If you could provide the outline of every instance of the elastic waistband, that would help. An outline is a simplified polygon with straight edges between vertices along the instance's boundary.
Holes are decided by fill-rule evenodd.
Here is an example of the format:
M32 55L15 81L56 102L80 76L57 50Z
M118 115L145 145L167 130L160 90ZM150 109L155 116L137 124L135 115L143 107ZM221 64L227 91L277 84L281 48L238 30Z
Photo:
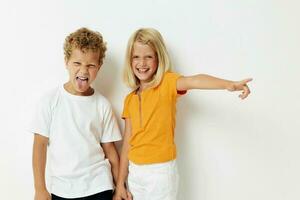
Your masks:
M129 160L129 166L133 168L140 168L147 169L147 168L151 169L164 167L169 166L173 166L177 164L177 162L175 158L174 160L173 160L166 162L161 163L145 164L136 164Z

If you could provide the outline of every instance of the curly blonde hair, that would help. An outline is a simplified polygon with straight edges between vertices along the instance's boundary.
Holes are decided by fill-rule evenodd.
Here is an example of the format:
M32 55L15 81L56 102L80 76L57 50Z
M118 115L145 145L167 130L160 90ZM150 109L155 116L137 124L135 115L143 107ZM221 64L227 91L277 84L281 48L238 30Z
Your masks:
M78 48L84 52L91 50L94 52L99 52L99 64L101 65L103 64L103 60L105 56L106 49L106 42L103 41L103 39L102 35L98 32L90 30L87 28L80 28L66 37L63 48L64 48L64 55L66 60L70 60L69 59L74 48Z

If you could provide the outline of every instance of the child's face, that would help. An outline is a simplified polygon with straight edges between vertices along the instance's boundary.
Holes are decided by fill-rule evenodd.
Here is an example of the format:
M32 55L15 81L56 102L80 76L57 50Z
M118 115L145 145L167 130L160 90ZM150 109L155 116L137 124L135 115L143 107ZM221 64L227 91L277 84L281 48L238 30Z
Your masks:
M149 45L141 43L142 42L135 42L133 46L132 56L131 61L131 66L134 73L136 77L140 80L140 84L142 85L152 80L153 76L156 72L158 65L158 61L156 53Z
M66 83L66 88L71 94L83 96L89 95L91 94L89 94L91 90L90 85L95 79L100 68L99 59L99 52L94 52L90 50L88 50L84 52L82 50L75 48L74 50L73 48L71 55L69 59L65 61L66 63L66 67L69 73L69 80L67 84Z

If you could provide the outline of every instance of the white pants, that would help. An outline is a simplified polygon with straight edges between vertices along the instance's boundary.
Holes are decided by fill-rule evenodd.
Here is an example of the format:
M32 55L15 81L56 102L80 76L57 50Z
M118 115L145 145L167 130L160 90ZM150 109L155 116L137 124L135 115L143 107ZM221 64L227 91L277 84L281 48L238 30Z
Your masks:
M169 162L154 164L139 165L129 162L129 169L128 182L129 190L133 196L133 200L176 200L177 195L179 178L178 173L177 167L176 160L169 161Z

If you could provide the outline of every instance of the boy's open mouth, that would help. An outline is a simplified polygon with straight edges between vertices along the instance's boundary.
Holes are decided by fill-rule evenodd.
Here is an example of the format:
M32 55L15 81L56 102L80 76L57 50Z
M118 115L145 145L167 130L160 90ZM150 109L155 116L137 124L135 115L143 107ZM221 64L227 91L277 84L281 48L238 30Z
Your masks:
M76 80L81 81L88 81L88 78L86 77L82 77L78 76L77 75Z
M90 80L86 77L78 76L76 78L77 86L78 84L79 88L83 88L82 89L87 87L89 85L88 80Z

